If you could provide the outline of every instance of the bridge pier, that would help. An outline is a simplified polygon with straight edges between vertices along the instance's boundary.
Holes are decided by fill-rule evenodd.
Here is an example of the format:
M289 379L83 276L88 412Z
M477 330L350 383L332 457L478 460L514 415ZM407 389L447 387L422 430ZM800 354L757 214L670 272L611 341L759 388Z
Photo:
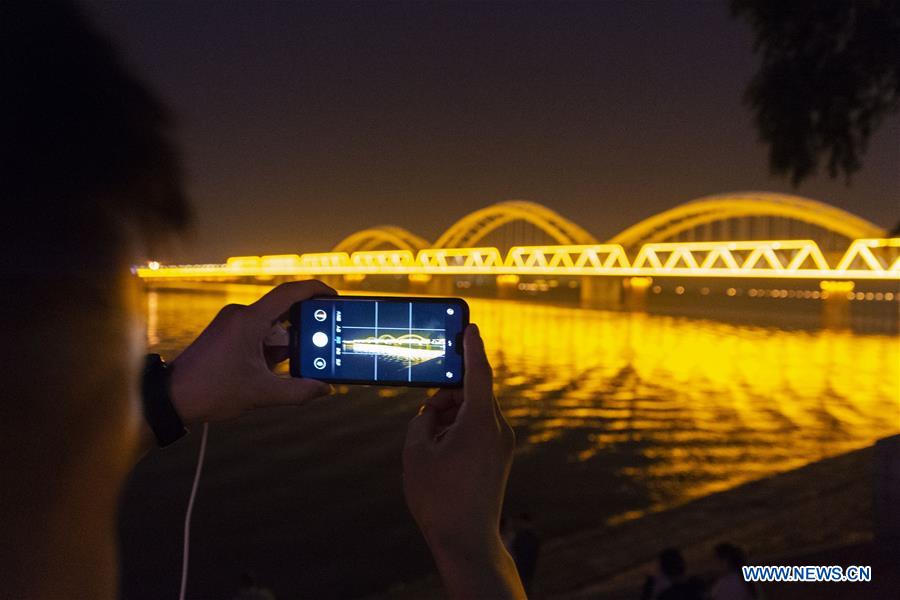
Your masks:
M496 277L496 294L499 299L512 299L516 298L518 290L518 284L521 278L517 275L500 275Z
M624 299L622 278L612 277L595 277L587 276L581 278L580 285L580 306L587 308L620 308Z
M647 308L647 303L648 291L653 282L652 277L630 277L622 279L622 294L624 307L631 312L646 312Z
M429 286L434 278L435 277L430 275L420 276L416 276L410 275L408 278L408 288L411 294L429 294Z
M819 285L822 289L822 323L825 328L832 329L849 329L851 320L851 310L849 296L854 287L853 282L823 282Z
M424 284L424 293L436 296L454 296L455 290L454 281L452 277L444 276L432 276L430 280Z

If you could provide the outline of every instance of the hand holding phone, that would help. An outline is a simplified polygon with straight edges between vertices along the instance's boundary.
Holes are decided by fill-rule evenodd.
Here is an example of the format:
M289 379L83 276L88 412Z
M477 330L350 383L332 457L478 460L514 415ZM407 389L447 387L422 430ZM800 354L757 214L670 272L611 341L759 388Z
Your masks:
M307 299L295 304L290 311L291 328L290 371L294 377L312 378L327 382L430 387L461 387L464 377L462 334L469 320L469 309L464 300L457 298L327 296Z
M505 419L493 394L491 370L477 326L469 325L464 336L466 371L463 389L442 389L429 399L409 424L403 454L403 484L406 501L431 550L451 598L526 598L515 565L500 540L499 521L515 444L515 434Z
M300 403L330 393L330 386L320 381L278 376L270 370L274 364L287 358L286 353L277 349L265 349L264 340L270 335L273 326L286 318L289 308L298 301L311 297L336 293L320 281L309 280L281 284L249 306L231 304L224 307L200 335L172 363L172 403L186 425L233 418L257 407Z

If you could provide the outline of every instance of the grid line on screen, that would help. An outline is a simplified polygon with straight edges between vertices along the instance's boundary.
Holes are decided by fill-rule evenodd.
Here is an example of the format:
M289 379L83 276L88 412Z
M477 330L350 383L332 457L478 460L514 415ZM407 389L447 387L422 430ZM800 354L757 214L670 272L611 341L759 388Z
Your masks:
M374 324L375 330L375 339L378 340L378 308L379 304L376 300L374 304L375 316ZM378 379L378 355L374 353L374 380L377 381Z
M412 301L409 304L409 313L408 332L410 336L408 339L408 346L409 350L408 361L408 381L411 382L412 380L411 375L412 375L411 371L412 363L411 357L412 347L411 337L412 325Z
M333 378L336 373L336 350L337 344L335 343L336 335L336 319L337 305L332 302L331 309L331 354L332 358L331 363L331 368L330 368Z
M442 332L446 330L446 328L417 328L417 331L437 331ZM398 330L409 329L411 328L395 327L382 326L380 328L383 330ZM370 329L370 327L364 326L343 326L343 329Z

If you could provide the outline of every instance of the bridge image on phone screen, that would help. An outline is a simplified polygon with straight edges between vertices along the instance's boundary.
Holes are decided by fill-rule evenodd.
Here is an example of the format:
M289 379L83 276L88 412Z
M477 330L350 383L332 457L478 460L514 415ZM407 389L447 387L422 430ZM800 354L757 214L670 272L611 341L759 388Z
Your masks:
M314 298L296 304L291 311L292 333L291 375L335 382L446 387L461 386L463 376L462 333L468 322L468 306L463 300L454 298L383 298L345 296Z

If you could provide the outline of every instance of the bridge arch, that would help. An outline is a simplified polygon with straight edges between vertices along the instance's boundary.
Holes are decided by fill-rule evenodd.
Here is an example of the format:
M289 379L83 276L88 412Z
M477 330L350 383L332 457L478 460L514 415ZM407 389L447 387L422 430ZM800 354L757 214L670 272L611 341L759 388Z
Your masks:
M483 238L504 225L519 220L527 222L541 230L554 239L559 244L567 245L578 244L593 244L598 243L595 237L575 223L546 207L537 203L521 200L511 200L494 204L468 214L457 221L446 230L433 245L437 248L451 248L476 247Z
M423 248L429 247L430 243L426 240L401 227L386 225L382 225L358 231L346 237L334 247L333 251L352 253L358 251L365 251L374 250L385 245L398 249L410 251L414 253Z
M685 203L652 216L629 227L610 239L608 243L617 243L627 247L635 247L645 243L669 241L679 234L700 226L730 219L754 217L778 217L797 221L816 226L849 239L868 238L880 238L885 236L885 230L866 220L843 210L815 200L793 195L764 192L738 192L704 197Z

